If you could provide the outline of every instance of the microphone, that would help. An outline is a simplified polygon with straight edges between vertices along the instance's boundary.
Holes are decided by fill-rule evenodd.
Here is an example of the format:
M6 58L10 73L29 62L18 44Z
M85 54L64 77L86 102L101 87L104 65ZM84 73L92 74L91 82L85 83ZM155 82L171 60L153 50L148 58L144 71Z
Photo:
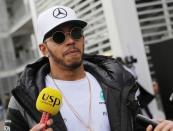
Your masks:
M156 121L148 118L140 114L137 114L136 117L136 121L137 119L140 123L141 122L142 125L147 126L150 124L155 128L155 127L160 123Z
M55 89L51 87L47 87L43 89L40 93L37 99L36 103L36 107L38 111L42 112L42 116L40 122L41 123L46 124L48 120L51 115L55 115L59 112L62 102L62 96L59 90ZM45 131L45 127L44 129L41 131Z

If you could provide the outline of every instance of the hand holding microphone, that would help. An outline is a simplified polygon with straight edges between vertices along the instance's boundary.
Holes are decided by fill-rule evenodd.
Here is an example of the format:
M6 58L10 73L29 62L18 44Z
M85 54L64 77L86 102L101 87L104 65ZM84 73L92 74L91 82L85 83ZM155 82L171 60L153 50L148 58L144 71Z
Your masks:
M38 97L36 102L36 106L37 110L41 111L42 112L42 116L40 122L40 123L33 127L30 131L45 131L46 125L49 125L53 123L52 120L49 120L50 115L56 115L60 109L60 107L62 103L62 97L61 93L57 90L50 87L47 87L43 89L40 93ZM47 131L50 129L46 130Z
M40 124L40 123L35 125L30 131L42 131L44 127L45 129L46 125L49 126L51 126L53 124L53 120L51 119L49 119L46 124ZM44 131L53 131L53 129L52 128L48 128Z

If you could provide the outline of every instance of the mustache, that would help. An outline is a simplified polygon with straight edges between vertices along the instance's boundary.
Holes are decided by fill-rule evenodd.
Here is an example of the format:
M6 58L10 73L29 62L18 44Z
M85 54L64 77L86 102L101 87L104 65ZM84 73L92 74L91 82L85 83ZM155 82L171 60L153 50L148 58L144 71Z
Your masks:
M68 54L72 52L80 52L81 53L80 49L79 49L73 45L74 46L70 46L63 54L64 55Z

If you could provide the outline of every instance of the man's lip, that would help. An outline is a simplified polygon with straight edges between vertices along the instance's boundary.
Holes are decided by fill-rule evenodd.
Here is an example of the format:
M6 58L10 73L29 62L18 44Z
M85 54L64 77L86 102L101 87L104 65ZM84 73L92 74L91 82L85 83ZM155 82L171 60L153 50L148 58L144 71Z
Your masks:
M72 49L72 50L67 51L63 54L66 55L73 53L81 53L80 50L76 49Z

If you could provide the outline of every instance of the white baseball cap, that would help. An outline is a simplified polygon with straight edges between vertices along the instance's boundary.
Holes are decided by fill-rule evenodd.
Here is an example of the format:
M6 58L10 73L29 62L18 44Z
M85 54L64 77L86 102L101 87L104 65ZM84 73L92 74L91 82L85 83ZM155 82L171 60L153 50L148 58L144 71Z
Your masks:
M78 18L76 14L71 8L63 6L56 6L52 7L46 10L39 15L37 21L37 30L38 42L39 44L43 42L45 35L56 27L58 27L60 25L68 22L73 23L78 26L84 28L87 24L87 22L83 21Z

